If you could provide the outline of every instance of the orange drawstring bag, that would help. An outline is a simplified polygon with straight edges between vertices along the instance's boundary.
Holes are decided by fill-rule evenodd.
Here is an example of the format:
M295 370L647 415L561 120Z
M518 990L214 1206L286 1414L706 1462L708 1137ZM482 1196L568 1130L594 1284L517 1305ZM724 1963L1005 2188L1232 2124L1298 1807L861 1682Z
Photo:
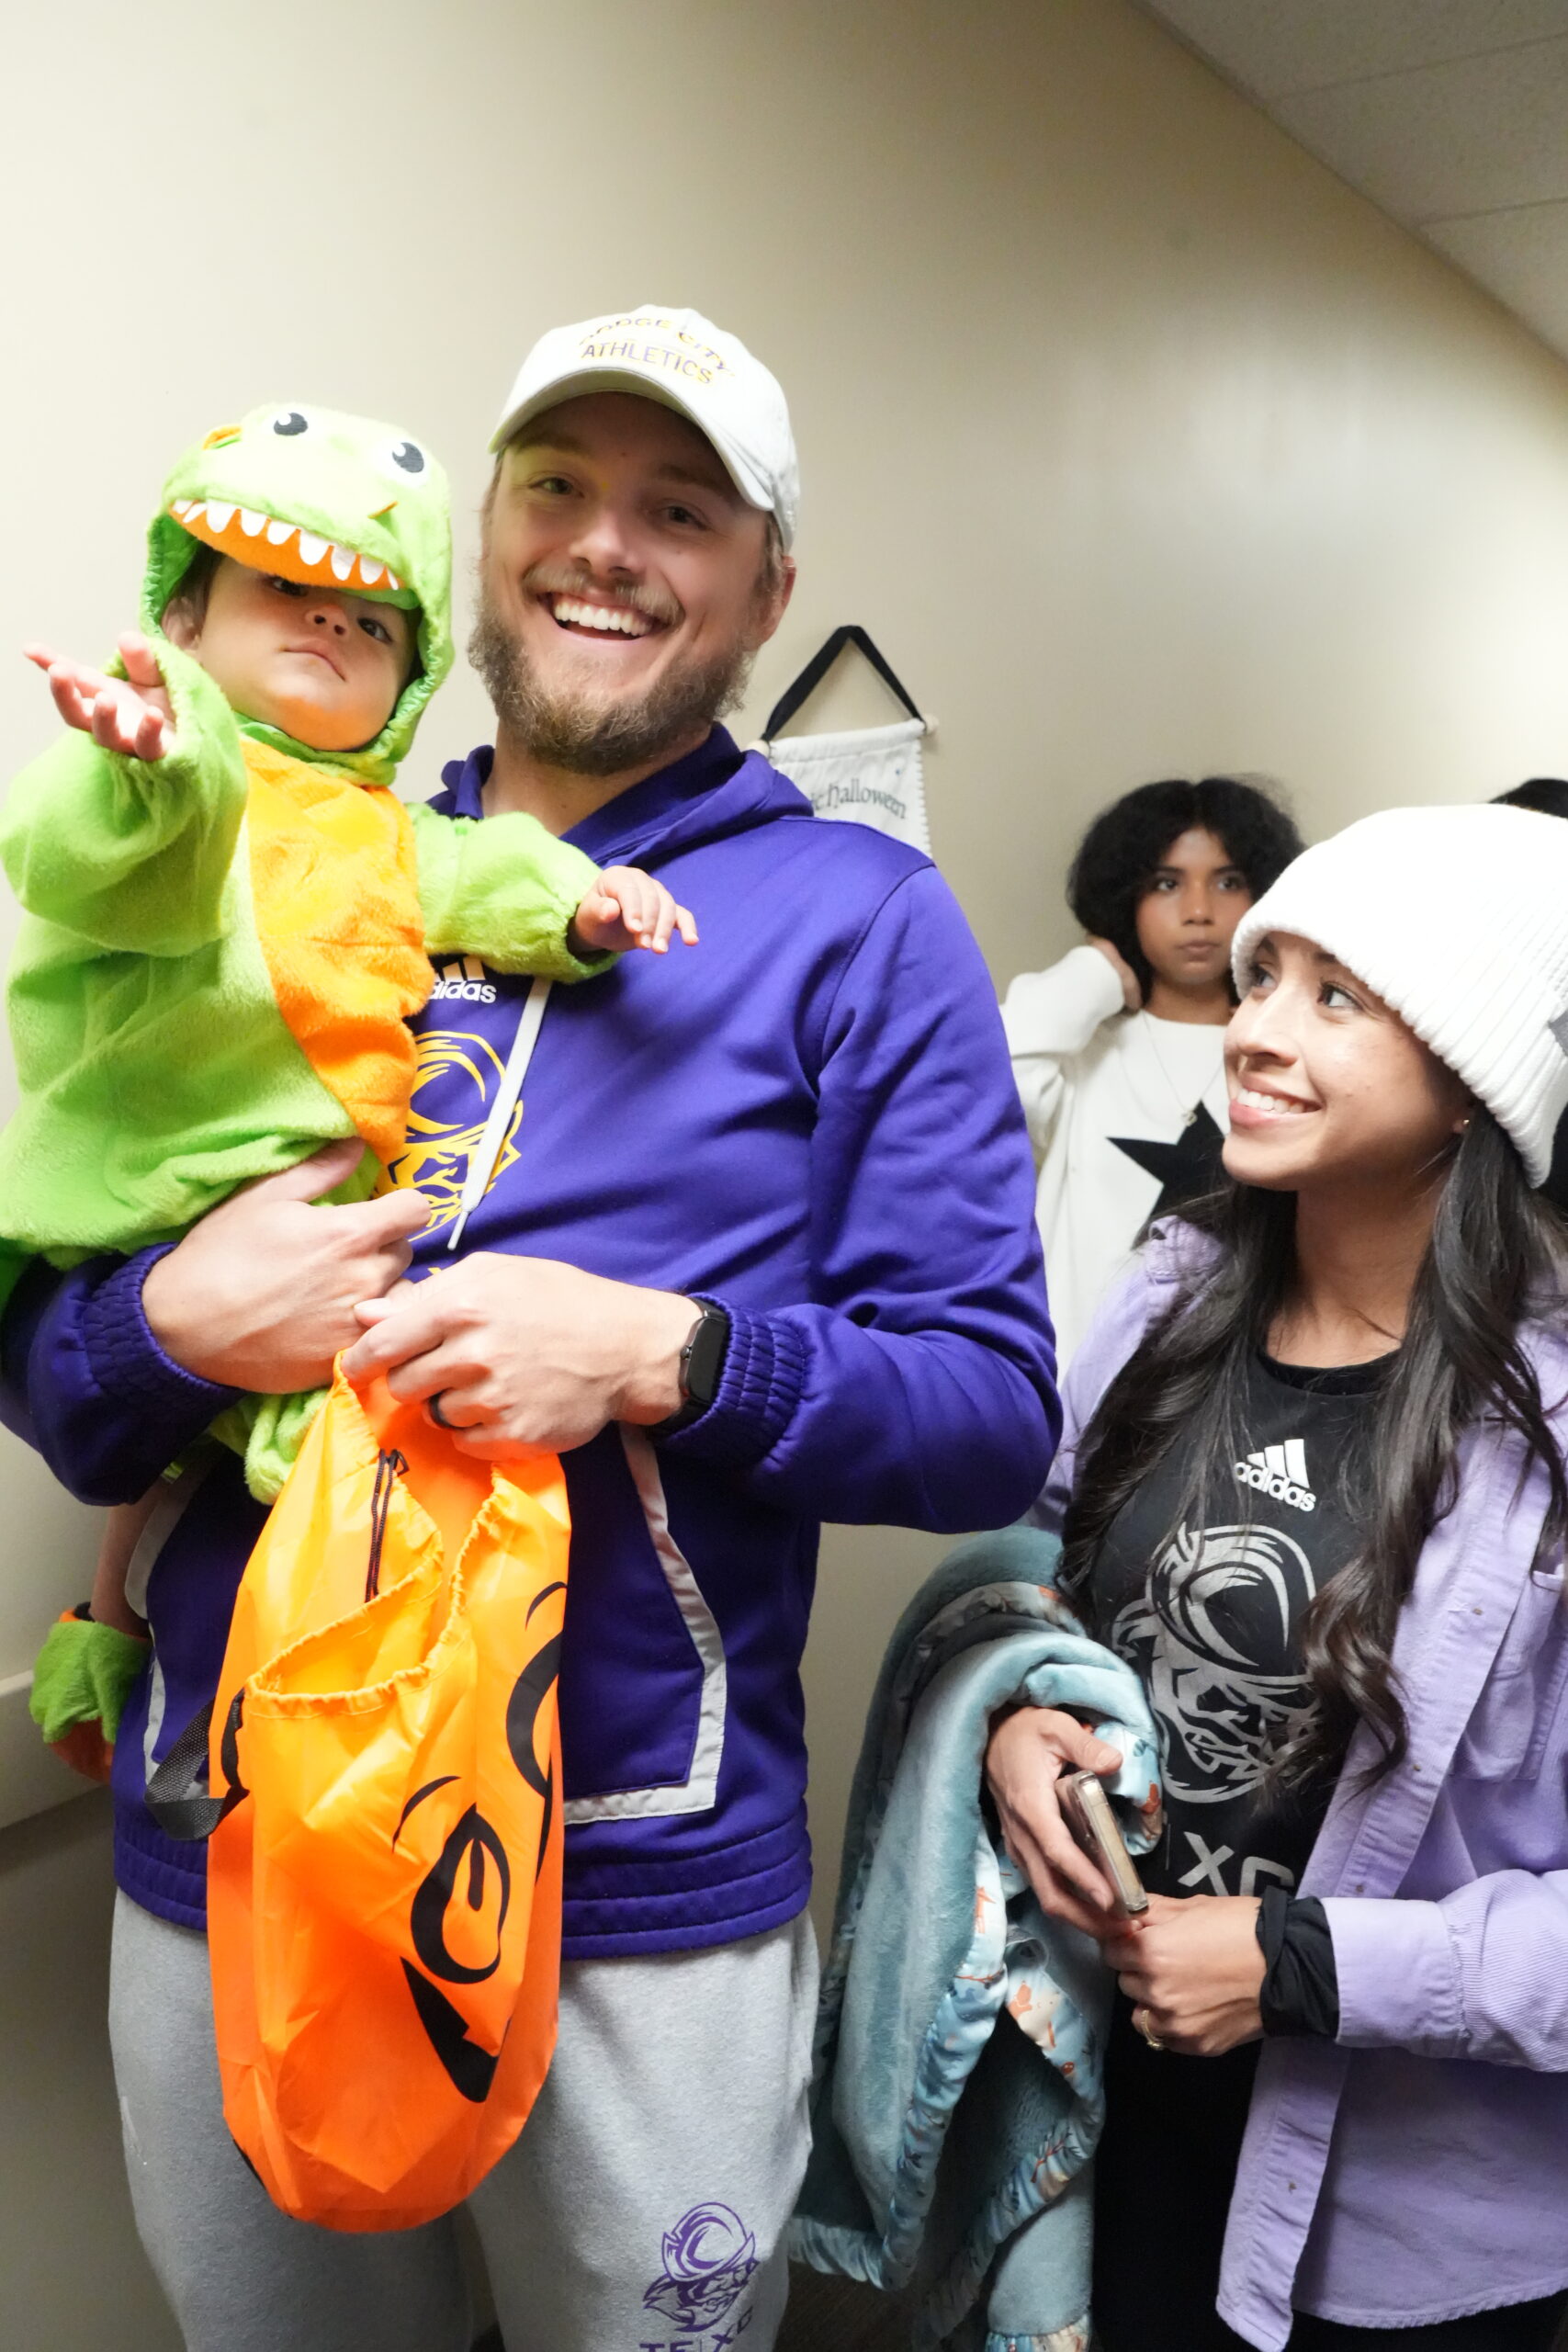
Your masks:
M360 1396L339 1374L243 1574L211 1719L209 1787L222 1809L209 1845L209 1919L218 2050L228 2127L276 2203L290 2215L349 2232L403 2229L447 2211L468 2193L517 2137L543 2079L555 2044L560 1941L561 1807L556 1690L570 1529L564 1481L556 1459L495 1468L463 1457L417 1406L397 1406L380 1381Z

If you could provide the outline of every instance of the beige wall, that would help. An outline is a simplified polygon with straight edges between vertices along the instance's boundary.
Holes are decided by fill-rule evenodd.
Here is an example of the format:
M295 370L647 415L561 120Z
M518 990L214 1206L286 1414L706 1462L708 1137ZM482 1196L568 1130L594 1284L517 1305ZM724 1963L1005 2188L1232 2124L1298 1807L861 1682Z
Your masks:
M1283 778L1311 831L1400 797L1482 796L1568 756L1568 375L1490 304L1313 164L1122 0L253 0L246 6L62 0L10 16L0 187L9 231L0 426L6 535L0 646L39 633L91 651L130 615L145 513L165 462L186 439L255 400L299 396L384 413L432 439L454 469L468 548L489 425L521 350L544 324L647 298L693 301L750 340L784 377L795 409L806 484L801 591L760 674L751 723L832 623L862 619L942 725L927 769L936 848L1001 979L1067 944L1059 875L1075 830L1104 797L1148 775L1234 766ZM8 2001L0 2166L46 2165L71 2228L30 2254L17 2352L62 2352L113 2328L130 2352L164 2344L140 2284L122 2290L124 2213L95 2207L110 2115L99 2044L84 2029L48 2068L17 2069ZM887 1622L936 1544L894 1534L830 1537L810 1675L819 1837L831 1848L861 1704ZM0 1845L0 1935L24 1914L80 2006L98 1998L101 1833L79 1808ZM20 1449L6 1450L0 1679L24 1667L54 1604L81 1589L89 1533ZM481 699L465 676L439 704L408 777L415 791L485 729ZM51 732L39 685L8 656L0 668L0 763L7 771ZM61 2081L92 2158L73 2165L38 2130ZM818 707L885 715L859 682Z

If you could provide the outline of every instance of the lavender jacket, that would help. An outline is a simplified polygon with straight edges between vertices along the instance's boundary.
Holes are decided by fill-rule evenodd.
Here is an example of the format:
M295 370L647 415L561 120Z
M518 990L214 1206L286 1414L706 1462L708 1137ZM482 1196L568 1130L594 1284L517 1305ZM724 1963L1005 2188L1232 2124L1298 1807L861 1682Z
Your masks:
M1263 2352L1286 2345L1293 2307L1348 2325L1416 2325L1545 2296L1568 2285L1568 1622L1562 1566L1531 1567L1547 1503L1547 1481L1513 1435L1483 1422L1462 1443L1456 1505L1429 1534L1393 1648L1411 1733L1407 1759L1369 1792L1354 1786L1374 1744L1359 1730L1301 1887L1326 1903L1338 1976L1341 2029L1337 2042L1283 2040L1265 2044L1229 2217L1219 2308L1228 2324ZM1168 1305L1192 1233L1168 1225L1097 1317L1065 1384L1066 1435L1036 1518L1059 1527L1081 1434L1105 1388ZM1539 1329L1529 1341L1555 1432L1568 1445L1568 1338Z

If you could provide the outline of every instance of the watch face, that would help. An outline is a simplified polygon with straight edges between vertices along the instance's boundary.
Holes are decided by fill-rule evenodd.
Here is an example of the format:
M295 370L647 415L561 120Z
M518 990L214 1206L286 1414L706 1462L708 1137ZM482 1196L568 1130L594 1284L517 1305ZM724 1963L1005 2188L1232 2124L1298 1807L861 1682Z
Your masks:
M729 1318L719 1308L705 1306L701 1322L691 1340L682 1382L686 1396L694 1404L709 1406L716 1394L730 1332Z

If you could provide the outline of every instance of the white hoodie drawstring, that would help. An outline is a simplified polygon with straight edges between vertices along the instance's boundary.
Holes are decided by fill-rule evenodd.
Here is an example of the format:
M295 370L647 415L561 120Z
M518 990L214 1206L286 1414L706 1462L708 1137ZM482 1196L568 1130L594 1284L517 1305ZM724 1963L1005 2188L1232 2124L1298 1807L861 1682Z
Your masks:
M551 981L542 977L535 978L521 1013L508 1059L460 1193L458 1214L446 1247L449 1252L458 1248L468 1216L487 1192L502 1152L513 1110L521 1100L523 1083L541 1026Z

